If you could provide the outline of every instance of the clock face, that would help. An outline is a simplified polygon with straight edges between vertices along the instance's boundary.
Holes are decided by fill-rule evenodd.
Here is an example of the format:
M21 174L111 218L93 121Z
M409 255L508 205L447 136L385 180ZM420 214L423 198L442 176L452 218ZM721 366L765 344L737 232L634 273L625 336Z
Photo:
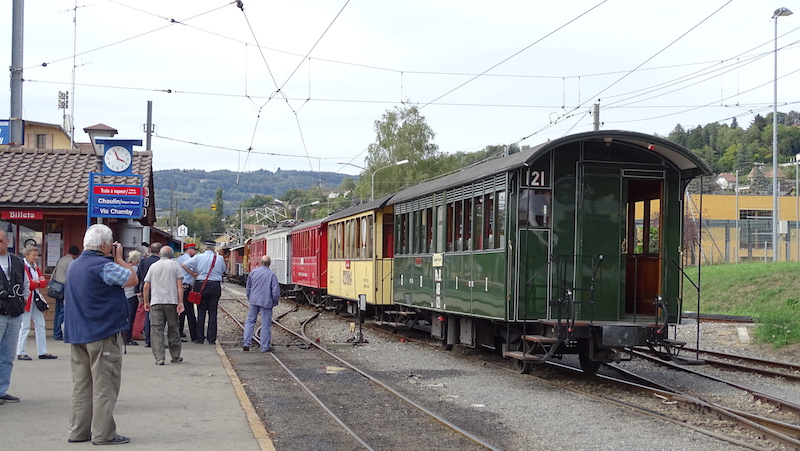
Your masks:
M105 165L110 171L117 172L122 172L129 168L132 162L132 156L130 152L127 148L120 146L112 146L105 151L104 160Z

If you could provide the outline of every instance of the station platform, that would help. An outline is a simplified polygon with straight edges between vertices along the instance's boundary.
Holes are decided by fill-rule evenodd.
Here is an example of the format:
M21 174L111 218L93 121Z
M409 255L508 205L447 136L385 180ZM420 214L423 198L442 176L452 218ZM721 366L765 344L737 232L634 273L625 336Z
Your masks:
M138 346L128 346L123 359L121 389L114 413L118 434L132 438L130 443L121 445L122 449L175 450L274 450L273 445L222 350L218 345L182 343L182 363L170 364L168 350L165 366L157 366L151 351L141 340ZM21 399L19 403L0 404L0 416L3 420L2 448L20 450L95 449L91 442L67 443L72 386L69 345L48 336L47 351L59 358L52 360L37 359L35 340L31 333L26 348L33 361L15 360L8 393Z

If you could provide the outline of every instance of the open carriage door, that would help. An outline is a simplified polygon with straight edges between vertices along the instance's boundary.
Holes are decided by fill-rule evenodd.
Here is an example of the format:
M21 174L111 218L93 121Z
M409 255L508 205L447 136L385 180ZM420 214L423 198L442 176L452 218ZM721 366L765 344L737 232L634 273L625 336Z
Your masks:
M661 171L653 171L653 179L625 178L627 198L627 225L625 245L623 251L626 264L626 293L625 314L635 319L639 316L654 316L656 311L655 306L655 298L662 293L662 276L665 259L661 256L663 219L661 215L663 184Z
M622 268L621 248L625 237L625 203L623 199L623 187L620 167L615 166L580 164L580 190L577 203L575 253L575 271L573 292L576 303L577 320L619 320L623 306L624 282Z

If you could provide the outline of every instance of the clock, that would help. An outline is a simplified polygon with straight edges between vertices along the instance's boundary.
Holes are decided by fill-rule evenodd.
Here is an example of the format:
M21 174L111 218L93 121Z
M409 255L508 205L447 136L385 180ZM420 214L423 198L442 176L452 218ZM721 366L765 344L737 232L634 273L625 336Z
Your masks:
M127 170L131 166L132 160L132 153L125 147L116 145L107 149L104 155L104 165L109 171L116 172L122 172Z

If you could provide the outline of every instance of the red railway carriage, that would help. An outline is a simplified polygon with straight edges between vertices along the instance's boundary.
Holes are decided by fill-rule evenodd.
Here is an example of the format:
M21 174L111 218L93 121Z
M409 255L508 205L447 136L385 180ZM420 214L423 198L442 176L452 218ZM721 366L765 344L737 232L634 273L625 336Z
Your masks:
M267 245L266 234L272 230L270 229L258 233L249 240L249 255L247 265L247 272L248 274L260 265L261 257L267 253Z
M303 223L293 228L291 234L291 273L292 281L299 289L307 301L318 306L327 290L327 275L328 243L327 218L325 218Z

